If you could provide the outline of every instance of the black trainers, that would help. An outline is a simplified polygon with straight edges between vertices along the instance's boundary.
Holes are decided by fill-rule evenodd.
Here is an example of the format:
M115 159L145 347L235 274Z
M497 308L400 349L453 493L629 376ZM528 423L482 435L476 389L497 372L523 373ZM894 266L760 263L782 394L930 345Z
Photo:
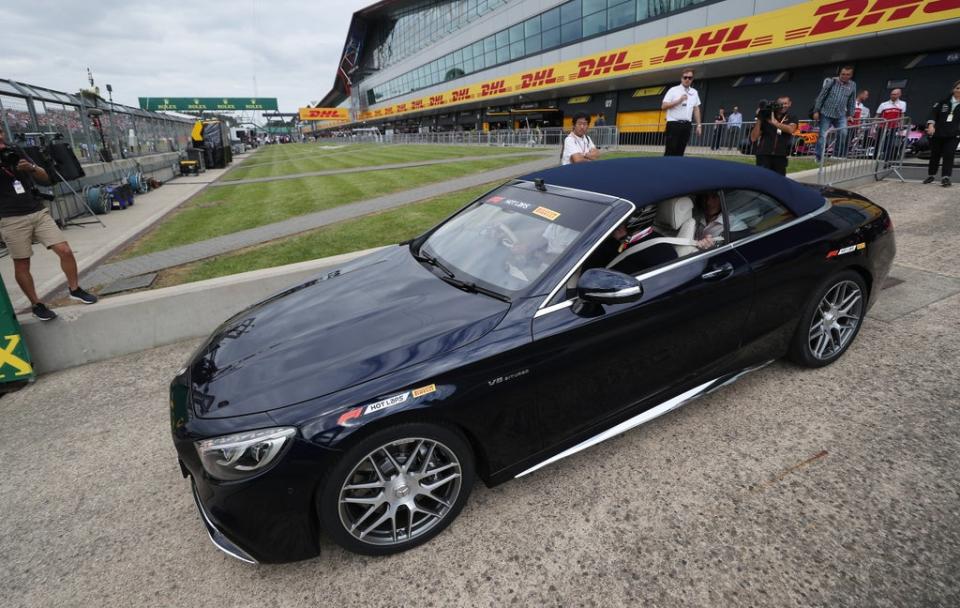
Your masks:
M42 321L49 321L57 318L57 314L51 310L43 303L35 303L32 308L32 312L34 316Z
M71 299L79 301L85 304L93 304L98 301L98 297L84 290L78 286L78 288L69 292Z
M941 182L941 186L944 187L951 187L951 178L949 177L943 177Z
M935 180L935 176L930 175L924 179L922 183L925 184L929 184L934 182Z

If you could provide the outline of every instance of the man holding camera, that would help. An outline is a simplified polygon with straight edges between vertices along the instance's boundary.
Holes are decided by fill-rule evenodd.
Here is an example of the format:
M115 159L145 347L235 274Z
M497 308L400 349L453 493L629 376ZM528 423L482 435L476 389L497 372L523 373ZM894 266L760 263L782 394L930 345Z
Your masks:
M789 156L792 150L794 132L798 129L798 120L788 112L792 104L790 97L782 96L772 103L768 102L762 102L757 112L757 119L751 132L751 141L757 143L756 154L756 164L785 176Z
M37 240L59 256L61 267L67 279L70 297L86 304L94 304L98 298L79 287L77 262L69 245L47 209L45 204L36 194L36 183L47 184L51 181L46 171L24 155L21 151L7 145L4 130L0 127L0 236L6 245L14 264L16 282L31 303L34 316L44 321L53 320L58 316L38 299L30 267L33 240Z

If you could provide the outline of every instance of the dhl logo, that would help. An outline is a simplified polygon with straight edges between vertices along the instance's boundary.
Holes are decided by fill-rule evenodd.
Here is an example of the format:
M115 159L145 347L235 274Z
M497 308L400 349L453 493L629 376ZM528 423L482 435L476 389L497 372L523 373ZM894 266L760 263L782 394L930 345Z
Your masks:
M311 118L318 118L322 119L327 118L336 118L340 116L340 112L336 110L311 110L309 114Z
M423 100L415 100L411 102L411 108L414 110L422 109L423 107Z
M748 24L739 24L732 27L725 27L712 31L702 33L695 40L693 36L686 36L668 41L665 45L667 52L662 58L656 57L651 59L651 64L665 63L715 54L719 51L728 52L744 49L751 46L752 40L742 38ZM772 43L772 37L764 37L766 45ZM752 46L763 46L759 43Z
M406 112L407 110L407 104L405 103L398 103L396 107L396 111L399 112Z
M437 95L429 97L429 106L434 107L432 106L444 105L444 97L441 93L441 95Z
M481 97L485 97L499 94L506 93L505 80L498 80L482 84L481 89Z
M548 68L550 69L541 70L531 73L523 74L521 77L521 82L520 89L525 89L553 84L557 82L557 79L554 75L554 68Z
M392 107L387 107L383 109L384 114L387 115L392 115L394 112L394 108Z
M469 86L466 88L462 88L452 92L452 102L457 102L471 99Z
M631 67L630 62L625 60L628 51L622 51L620 52L607 55L597 59L587 59L579 62L577 77L580 78L594 76L627 70Z
M836 32L852 27L856 28L874 25L883 22L891 22L909 18L921 7L923 13L932 14L960 8L960 0L876 0L872 2L868 0L844 0L819 6L813 15L820 17L811 29L802 28L787 31L786 35L787 40Z

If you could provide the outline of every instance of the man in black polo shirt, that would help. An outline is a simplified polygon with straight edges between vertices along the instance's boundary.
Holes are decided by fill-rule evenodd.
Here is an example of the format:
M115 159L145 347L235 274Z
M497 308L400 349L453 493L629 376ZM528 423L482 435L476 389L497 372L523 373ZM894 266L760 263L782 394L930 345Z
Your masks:
M33 240L37 240L60 257L61 267L67 279L71 298L87 304L94 304L98 298L79 287L77 263L68 243L52 218L43 201L38 199L34 193L36 183L49 184L49 177L44 169L35 164L14 148L7 146L4 129L0 128L0 236L6 245L14 264L16 281L32 305L32 314L44 321L53 320L58 316L38 299L30 267Z
M757 166L765 167L785 176L789 156L792 150L794 132L798 129L798 121L789 112L792 103L789 97L784 96L777 99L780 108L761 118L761 112L757 113L757 120L751 133L751 141L757 142L756 161Z

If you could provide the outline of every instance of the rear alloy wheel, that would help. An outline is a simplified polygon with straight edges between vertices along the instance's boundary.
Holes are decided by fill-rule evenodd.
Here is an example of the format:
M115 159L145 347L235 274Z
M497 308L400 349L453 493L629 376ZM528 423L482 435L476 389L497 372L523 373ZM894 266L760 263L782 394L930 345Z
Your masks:
M322 526L333 540L348 550L373 555L397 553L426 542L445 528L459 513L471 490L474 472L472 454L466 441L455 432L444 427L424 424L406 424L373 434L349 450L328 478L321 494L319 508Z
M851 344L860 330L866 310L867 291L863 280L856 272L844 271L822 284L812 299L799 325L791 347L790 358L797 363L810 367L819 367L827 365L839 358Z

